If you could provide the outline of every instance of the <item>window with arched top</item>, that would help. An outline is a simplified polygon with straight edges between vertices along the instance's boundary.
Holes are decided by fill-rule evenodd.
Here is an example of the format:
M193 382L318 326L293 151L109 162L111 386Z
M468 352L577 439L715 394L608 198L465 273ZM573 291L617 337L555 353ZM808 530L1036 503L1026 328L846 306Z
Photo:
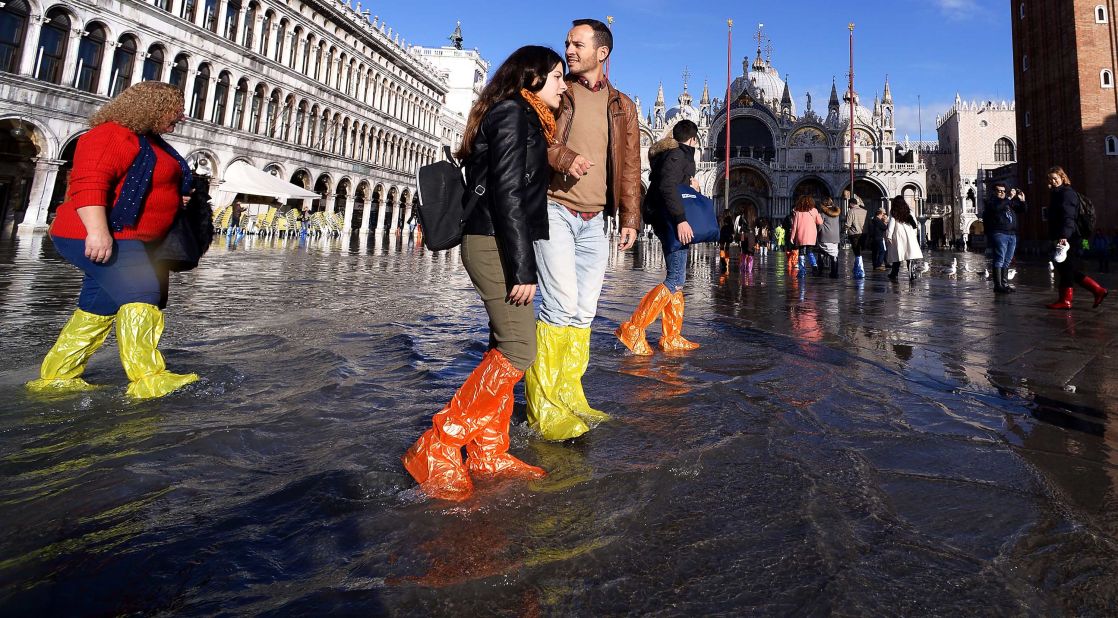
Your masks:
M230 76L229 72L222 72L215 86L213 114L209 120L215 124L223 125L226 111L230 85L231 85Z
M204 63L198 70L194 81L188 113L193 119L203 120L205 109L209 95L210 75L211 74L210 65Z
M95 93L99 83L106 39L106 29L100 24L94 23L86 26L79 42L77 64L74 80L74 87L85 92Z
M48 12L41 28L39 40L37 67L34 74L37 79L57 84L61 84L64 62L68 46L70 25L70 17L65 11L56 7Z
M236 41L237 36L239 12L242 6L240 0L228 0L226 3L226 18L224 26L224 38L229 40Z
M1100 82L1102 88L1114 88L1114 77L1112 72L1108 69L1103 69L1100 74Z
M197 0L184 0L181 7L180 13L180 17L190 22L194 22L196 16Z
M1105 150L1106 154L1111 156L1118 155L1118 138L1112 135L1106 137L1105 142Z
M1105 5L1097 5L1094 10L1096 23L1108 23L1108 16L1107 9Z
M27 29L31 9L25 0L9 0L0 10L0 71L11 73L18 73L21 60L21 49Z
M812 164L813 162L813 154L809 152L804 154L804 160L805 164Z
M217 8L219 0L203 0L203 27L208 30L215 33L218 31L217 14Z
M171 68L169 80L170 84L177 87L181 92L185 93L187 85L188 61L188 57L185 53L177 55Z
M114 54L111 71L109 96L114 97L130 85L134 69L137 50L137 42L135 37L126 34L119 39Z
M1025 4L1026 3L1022 2L1019 5L1019 18L1024 20L1025 16Z
M254 41L254 28L255 24L257 7L256 3L249 4L249 6L245 14L245 31L242 43L245 47L251 49Z
M164 52L162 47L158 45L151 45L148 50L144 62L142 72L142 81L159 81L162 79L164 58Z
M1022 71L1028 71L1029 65L1028 60L1028 56L1023 54L1022 59Z
M243 127L244 115L244 111L248 95L248 82L246 78L239 81L234 95L232 113L232 120L229 126L234 129L238 130Z
M1003 137L996 141L994 148L994 154L995 162L1011 162L1015 161L1015 148L1012 142L1007 138Z

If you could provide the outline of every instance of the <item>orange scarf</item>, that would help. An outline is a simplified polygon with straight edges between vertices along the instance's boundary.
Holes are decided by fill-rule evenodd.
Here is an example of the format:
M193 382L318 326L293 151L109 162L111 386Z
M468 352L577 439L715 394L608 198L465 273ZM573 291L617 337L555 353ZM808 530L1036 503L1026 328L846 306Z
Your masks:
M542 99L536 94L525 89L521 89L520 94L532 107L536 111L542 126L545 139L548 144L551 144L554 137L556 126L554 115L552 111Z

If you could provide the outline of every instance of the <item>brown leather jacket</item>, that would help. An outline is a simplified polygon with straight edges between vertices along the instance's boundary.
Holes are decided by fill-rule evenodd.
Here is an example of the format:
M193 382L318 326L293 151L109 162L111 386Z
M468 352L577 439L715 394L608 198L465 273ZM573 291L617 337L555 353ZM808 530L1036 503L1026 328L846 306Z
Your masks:
M607 203L604 208L607 215L618 212L620 228L640 229L641 173L638 113L634 103L606 81L609 97L607 108L609 116L609 142L607 168ZM575 112L573 98L569 91L563 94L559 111L556 116L555 141L548 147L548 161L553 170L560 174L566 174L578 153L565 146ZM577 81L567 79L568 88L577 87Z

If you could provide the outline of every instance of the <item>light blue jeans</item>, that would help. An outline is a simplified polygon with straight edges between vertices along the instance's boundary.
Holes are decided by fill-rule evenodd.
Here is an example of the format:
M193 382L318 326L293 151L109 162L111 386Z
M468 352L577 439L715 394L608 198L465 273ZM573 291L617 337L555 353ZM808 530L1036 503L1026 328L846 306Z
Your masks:
M687 268L690 246L685 246L675 251L664 251L665 262L667 269L667 273L664 284L670 292L674 293L682 288L686 281Z
M533 242L537 265L538 285L542 300L539 319L555 327L573 326L579 328L589 328L594 318L604 279L608 256L608 240L605 235L604 216L600 214L587 221L573 214L565 207L553 201L548 201L549 239Z

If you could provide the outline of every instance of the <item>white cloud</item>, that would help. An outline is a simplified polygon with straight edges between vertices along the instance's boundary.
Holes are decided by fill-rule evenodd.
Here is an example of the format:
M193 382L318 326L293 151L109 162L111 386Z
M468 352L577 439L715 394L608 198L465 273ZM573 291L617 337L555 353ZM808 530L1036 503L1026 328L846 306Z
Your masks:
M978 13L981 7L979 0L933 0L934 5L946 16L951 19L962 19L969 18Z

